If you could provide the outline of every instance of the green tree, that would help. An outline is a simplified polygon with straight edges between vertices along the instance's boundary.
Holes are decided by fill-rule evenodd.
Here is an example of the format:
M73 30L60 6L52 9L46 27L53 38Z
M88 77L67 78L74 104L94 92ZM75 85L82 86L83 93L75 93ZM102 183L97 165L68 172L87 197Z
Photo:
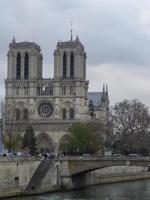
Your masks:
M68 152L72 154L92 153L94 153L99 150L102 146L102 139L97 128L96 123L95 125L91 123L92 124L82 123L76 123L78 124L73 124L73 125L69 130L69 134L65 136L60 145L60 150L64 152Z
M31 127L33 126L28 126L25 131L25 133L23 139L23 149L27 150L31 155L37 154L36 153L36 139L33 128Z
M9 153L13 151L16 151L21 150L22 144L22 138L19 132L14 132L16 133L10 132L6 133L5 132L3 140L5 148L9 150L8 151Z

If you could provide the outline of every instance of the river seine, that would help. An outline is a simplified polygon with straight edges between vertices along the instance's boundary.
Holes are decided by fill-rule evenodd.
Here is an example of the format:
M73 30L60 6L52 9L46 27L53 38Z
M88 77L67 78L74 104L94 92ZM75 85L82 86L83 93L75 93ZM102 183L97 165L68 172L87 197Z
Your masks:
M129 182L100 185L88 187L84 189L66 192L59 192L48 194L40 195L36 195L27 197L9 198L6 200L150 200L150 180L143 180L141 181Z

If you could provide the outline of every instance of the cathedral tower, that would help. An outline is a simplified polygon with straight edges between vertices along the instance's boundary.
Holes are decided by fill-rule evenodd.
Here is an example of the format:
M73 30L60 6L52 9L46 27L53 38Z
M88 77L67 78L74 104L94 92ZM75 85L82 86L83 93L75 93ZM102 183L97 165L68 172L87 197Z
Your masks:
M37 79L41 79L42 77L42 56L40 48L36 43L30 42L25 42L17 43L16 44L15 39L13 39L12 43L10 43L8 54L8 66L7 79L12 80L22 80Z
M58 89L57 94L60 96L55 100L57 101L57 105L63 105L62 108L62 113L63 119L78 119L86 120L87 118L88 107L87 102L88 81L86 81L86 54L83 46L79 39L78 35L75 40L72 40L72 36L70 41L62 42L59 41L57 44L57 48L54 52L54 80L56 81L58 85Z
M78 35L75 40L71 40L66 42L60 42L60 40L57 44L57 48L54 52L54 78L57 79L78 79L85 80L86 78L86 54L84 50L84 48L82 44L79 40Z
M83 45L80 41L78 35L74 41L71 34L70 40L65 42L58 42L57 45L56 50L54 50L54 74L53 78L42 78L42 56L40 46L33 42L16 42L14 38L9 46L8 55L7 79L5 81L5 96L7 111L9 119L6 120L6 129L12 129L18 131L18 130L23 134L26 128L31 124L37 137L37 145L41 152L46 151L58 151L59 143L62 137L67 133L68 129L73 123L80 122L87 122L94 119L99 121L101 119L106 118L107 106L108 103L105 92L96 92L88 94L88 87L89 83L86 79L86 53Z

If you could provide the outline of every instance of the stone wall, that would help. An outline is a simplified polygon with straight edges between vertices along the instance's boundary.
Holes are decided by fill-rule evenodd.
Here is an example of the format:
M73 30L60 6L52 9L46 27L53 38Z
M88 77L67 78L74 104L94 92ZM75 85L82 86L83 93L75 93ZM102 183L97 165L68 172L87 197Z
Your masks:
M37 194L39 193L59 191L66 189L67 190L78 188L85 187L89 185L93 185L105 183L110 183L114 182L127 181L150 178L150 172L147 171L149 167L133 166L119 166L109 167L84 173L77 174L72 176L70 176L68 161L64 159L60 160L43 160L30 158L26 159L10 158L11 159L5 158L1 158L0 163L0 198L11 196L29 194ZM44 171L44 175L42 177L41 175Z
M150 172L145 171L145 168L143 171L141 167L135 168L137 167L134 167L130 170L129 168L131 167L126 167L127 171L125 171L121 173L116 173L108 174L104 173L100 170L95 170L97 171L90 172L86 174L86 186L101 184L112 183L118 182L133 181L138 180L149 179L150 177ZM115 168L114 170L116 170Z
M0 197L7 196L11 196L17 194L21 194L24 190L29 182L35 171L40 163L40 161L38 160L29 160L19 159L15 160L5 158L0 161Z

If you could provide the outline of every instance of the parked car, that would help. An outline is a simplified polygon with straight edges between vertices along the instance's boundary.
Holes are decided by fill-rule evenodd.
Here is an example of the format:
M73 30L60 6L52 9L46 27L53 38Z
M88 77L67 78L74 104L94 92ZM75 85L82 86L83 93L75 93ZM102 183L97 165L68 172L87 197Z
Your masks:
M134 153L132 153L128 155L130 156L128 157L138 157L138 155Z
M114 157L121 157L123 155L119 153L115 153L111 155Z
M82 154L82 157L90 157L92 155L89 153L86 153Z
M6 156L10 157L14 157L15 155L14 154L10 152L11 153L6 153Z

